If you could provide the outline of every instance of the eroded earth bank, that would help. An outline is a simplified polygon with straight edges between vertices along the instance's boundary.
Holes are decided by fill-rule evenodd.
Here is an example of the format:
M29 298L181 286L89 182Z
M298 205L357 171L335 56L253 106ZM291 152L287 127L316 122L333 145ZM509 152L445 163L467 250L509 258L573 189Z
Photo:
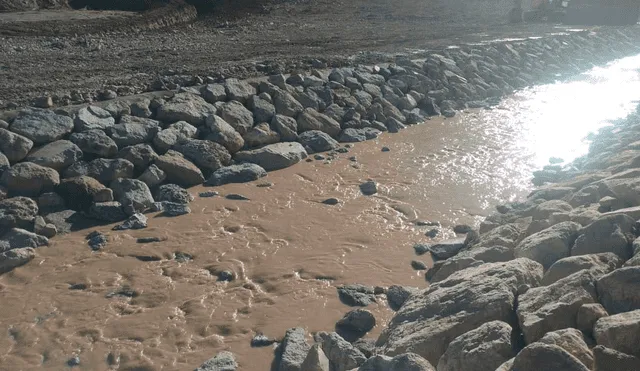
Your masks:
M640 286L637 252L639 117L632 105L639 91L637 57L595 70L612 60L639 54L638 29L630 28L577 32L550 37L469 45L424 54L424 59L399 58L390 65L327 69L322 66L307 74L279 75L248 81L238 79L86 105L5 112L0 123L0 227L0 297L1 303L0 369L163 370L468 370L638 370L639 366ZM587 156L581 146L581 138L610 119L623 118L593 134ZM568 112L561 107L541 114L554 100L570 102L567 96L581 99ZM564 156L543 167L550 156ZM580 124L563 123L578 116Z

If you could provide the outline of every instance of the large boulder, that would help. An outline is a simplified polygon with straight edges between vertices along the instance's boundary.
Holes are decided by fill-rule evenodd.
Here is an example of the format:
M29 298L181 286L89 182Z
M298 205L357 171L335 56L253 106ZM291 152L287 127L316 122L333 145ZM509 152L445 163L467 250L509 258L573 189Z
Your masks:
M583 270L547 286L531 288L523 294L519 296L517 312L519 321L526 343L530 344L541 338L545 333L565 328L577 326L576 318L578 310L583 304L597 302L595 283L596 278L593 272Z
M167 179L171 182L177 184L187 187L195 186L204 182L204 177L201 171L198 167L178 153L170 150L167 154L158 157L155 161L155 165L166 174Z
M232 165L220 168L213 173L210 178L206 181L205 185L212 186L218 186L230 183L243 183L256 180L267 175L267 173L263 168L258 165L250 163L244 163L242 164Z
M115 125L109 129L110 136L120 148L138 144L151 142L153 138L157 135L160 130L159 122L155 120L127 115L122 117L117 125Z
M358 370L359 371L435 371L436 369L425 359L414 353L407 353L399 355L392 358L384 355L376 355L366 360Z
M153 143L158 152L162 154L166 153L170 149L171 149L176 145L183 143L188 140L196 137L198 130L196 127L184 121L180 121L170 125L166 129L159 131L153 139Z
M437 371L464 371L487 370L494 370L502 364L515 356L515 353L511 338L512 328L509 324L501 321L494 321L483 324L476 329L459 336L450 343L446 351L440 359L437 366Z
M193 201L194 197L185 189L175 184L166 184L159 187L155 194L156 201L161 202L167 202L181 204L187 204Z
M295 119L291 117L278 114L272 117L271 124L275 131L279 133L282 140L285 141L293 141L297 140L298 136L298 130L297 123Z
M577 238L571 251L571 255L577 255L594 254L608 252L613 252L625 260L629 259L631 255L629 236L635 223L634 219L624 214L603 216L583 229L581 235Z
M110 223L122 221L128 218L126 213L125 213L124 209L120 203L116 201L111 201L109 202L101 202L93 203L89 209L88 215L95 219L106 222Z
M89 162L78 162L65 170L64 175L65 178L82 176L88 176L96 179L104 184L108 184L112 181L119 178L132 178L134 174L134 165L130 162L124 159L108 159L98 158Z
M80 109L77 113L74 121L75 131L78 132L82 132L92 130L98 130L105 131L115 125L115 120L108 111L96 106L88 106Z
M69 140L78 146L84 153L108 158L116 155L118 151L118 147L115 141L107 135L104 131L96 129L71 134Z
M517 245L515 249L515 256L534 260L540 263L547 269L557 261L570 255L572 246L581 228L579 224L572 222L563 222L529 236Z
M590 369L593 369L594 359L593 353L585 341L584 336L581 331L573 328L566 328L545 334L538 342L550 345L556 345L564 349L582 362L586 366Z
M227 100L226 90L224 84L210 84L205 86L203 91L203 95L206 101L210 103L223 102Z
M299 113L303 111L304 107L289 93L285 91L279 90L273 93L273 102L276 109L277 114L295 118Z
M15 163L25 158L34 145L33 141L21 135L12 132L4 128L0 128L0 150L6 157L10 163Z
M44 192L53 191L56 186L60 183L60 178L58 172L53 169L28 162L22 162L15 165L3 173L0 179L0 185L3 185L11 194L27 196L37 196Z
M337 137L340 133L341 129L340 124L335 120L311 108L307 108L297 117L298 131L303 132L313 130L318 130L326 133L333 137Z
M212 105L204 100L201 96L185 92L176 94L157 109L156 118L161 121L172 123L180 121L185 121L195 126L200 126L205 123L206 117L216 113L216 108Z
M304 132L298 136L298 140L304 147L309 154L328 151L333 150L339 147L339 143L328 134L324 132L317 130L310 130Z
M275 107L272 103L265 99L263 99L258 96L253 96L249 101L248 107L252 109L254 116L254 121L258 123L265 122L270 122L276 113Z
M143 212L153 207L154 199L148 186L142 181L134 179L127 179L119 178L110 183L110 187L113 191L114 199L130 209L129 215L138 212Z
M155 187L163 183L166 178L166 173L154 164L152 164L137 178L142 181L146 184L151 188Z
M366 361L366 357L356 348L350 343L334 332L330 333L324 332L318 332L315 337L317 341L322 344L322 348L328 359L329 359L333 371L346 371L351 370L360 366Z
M254 163L269 171L281 169L291 166L299 162L303 159L307 157L307 153L300 143L290 142L284 142L268 145L261 148L250 150L237 152L234 156L236 161Z
M630 312L622 313L611 316L601 318L596 323L593 331L594 337L598 345L601 345L633 356L640 357L640 347L637 346L640 344L640 310L636 310Z
M75 210L88 210L91 205L95 200L95 197L107 188L97 180L88 176L77 176L79 177L67 178L62 180L57 190L58 194L63 197L67 206Z
M631 267L625 267L614 271L602 277L597 281L596 286L600 302L606 309L609 313L613 314L640 309L640 266L635 266Z
M534 343L524 348L515 358L512 367L512 371L528 371L551 370L576 371L587 371L591 370L578 359L559 346L540 343Z
M222 118L216 115L210 115L206 121L206 125L210 132L207 139L222 145L232 154L240 150L244 145L244 139L233 127Z
M247 147L257 147L261 146L280 142L280 137L279 133L271 129L268 123L263 122L248 130L248 131L243 137L244 140Z
M50 110L32 108L20 112L10 126L11 131L27 138L37 145L43 145L61 139L73 131L74 127L73 121L70 117L59 115Z
M584 269L592 270L598 276L606 274L620 267L623 262L618 256L612 253L603 253L599 254L595 254L574 256L561 259L555 262L546 272L541 285L549 285L565 277Z
M248 101L250 97L257 94L257 92L255 88L245 80L241 80L234 78L230 78L225 80L225 84L224 85L227 97L231 100L235 100L240 102L244 104Z
M30 247L31 248L36 248L48 245L48 239L45 237L29 231L22 229L18 228L14 228L0 236L0 241L4 241L6 246L10 249L17 249ZM4 252L1 247L0 248L0 252Z
M437 364L449 345L455 338L480 326L485 323L497 320L513 324L513 313L515 306L517 289L523 285L538 286L544 270L540 264L528 259L516 259L508 262L484 264L480 266L463 270L441 282L433 284L427 289L411 295L392 319L377 341L377 345L384 354L393 355L409 352L414 352L422 356L433 364Z
M310 347L305 338L305 331L301 328L292 328L287 331L283 340L280 345L281 355L278 371L299 371L301 366L305 359L310 349Z
M35 250L32 248L21 248L10 250L0 253L0 274L8 272L31 261L35 256Z
M51 168L59 171L63 170L74 163L81 160L83 156L82 150L75 144L67 140L58 140L32 151L24 160L38 165Z
M595 360L595 370L600 371L610 371L633 370L640 370L640 358L614 350L597 344L593 349Z
M138 144L136 145L128 146L124 148L119 151L117 157L122 158L130 162L134 165L134 170L138 173L140 173L146 169L158 156L158 155L149 144Z
M254 121L253 113L238 101L230 101L223 104L220 111L220 115L224 121L228 123L232 127L241 135L245 134L253 127Z
M222 167L231 164L231 156L225 147L217 143L211 141L205 140L191 139L176 147L176 151L180 152L188 159L201 169L207 172L215 171Z
M32 199L25 197L14 197L9 199L0 200L0 233L4 230L16 227L19 228L31 228L35 218L38 214L39 210L37 203Z

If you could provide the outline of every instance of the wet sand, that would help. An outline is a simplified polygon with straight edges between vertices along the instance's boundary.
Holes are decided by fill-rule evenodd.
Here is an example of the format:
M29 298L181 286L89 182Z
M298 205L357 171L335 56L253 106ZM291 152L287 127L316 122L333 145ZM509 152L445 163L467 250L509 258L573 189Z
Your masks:
M197 199L191 204L192 214L176 218L151 217L147 230L119 232L111 231L111 226L96 228L109 235L110 241L102 252L91 252L84 239L91 229L54 238L50 247L38 249L38 256L30 263L0 277L0 370L62 370L73 355L81 358L76 370L190 370L223 349L236 353L241 370L268 370L273 359L273 348L250 348L250 340L257 332L279 339L289 327L301 326L310 332L331 329L349 308L338 300L336 285L355 283L386 286L393 284L427 287L422 274L411 269L410 262L415 259L431 264L426 257L415 257L412 245L433 240L423 234L432 227L417 227L415 221L440 221L442 228L436 240L454 236L452 229L455 224L476 224L498 203L523 197L532 189L530 173L548 153L564 153L570 146L578 156L580 138L603 123L601 117L590 123L582 122L565 141L567 148L559 149L557 142L538 137L558 123L540 124L530 113L550 108L533 103L553 101L560 90L545 87L511 96L493 110L473 110L449 119L434 119L395 134L358 144L329 164L320 161L304 162L255 182L214 188L222 194L237 193L249 198L248 202L196 196L202 187L190 189ZM369 337L376 337L392 314L382 295L377 305L370 306L379 324ZM362 196L357 185L369 179L379 182L378 195ZM233 270L237 279L231 283L217 282L218 271ZM164 241L145 244L136 243L138 237L160 237ZM176 261L175 252L193 255L193 261ZM342 201L334 207L320 203L331 196ZM610 110L609 117L626 112ZM266 182L273 183L269 188L257 186ZM628 107L616 101L613 106Z

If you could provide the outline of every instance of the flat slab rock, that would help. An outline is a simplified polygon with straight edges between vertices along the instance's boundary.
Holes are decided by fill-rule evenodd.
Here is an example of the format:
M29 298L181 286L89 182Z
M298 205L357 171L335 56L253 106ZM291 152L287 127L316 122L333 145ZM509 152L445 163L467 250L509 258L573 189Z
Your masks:
M244 164L232 165L216 170L206 182L205 185L212 186L218 186L230 183L243 183L256 180L267 175L267 171L257 164L245 163Z
M234 156L236 161L252 163L259 165L267 171L279 170L293 165L299 162L303 159L307 157L307 153L303 146L299 143L291 142L284 142L265 146L257 149L237 152Z
M454 239L447 240L434 244L428 245L427 248L428 250L435 259L441 260L448 259L458 254L465 244L465 238L458 238Z

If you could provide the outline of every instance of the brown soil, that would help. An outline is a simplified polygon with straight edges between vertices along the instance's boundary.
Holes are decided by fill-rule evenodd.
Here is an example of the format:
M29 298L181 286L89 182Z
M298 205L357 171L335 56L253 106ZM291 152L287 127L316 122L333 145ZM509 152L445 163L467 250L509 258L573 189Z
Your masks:
M477 5L474 12L435 1L415 0L356 0L346 1L324 0L310 0L264 6L251 12L224 13L204 16L195 21L166 29L125 33L112 31L125 24L137 24L128 17L102 17L85 22L58 19L41 22L0 22L0 34L14 35L0 39L0 102L24 104L39 96L68 94L71 90L92 91L106 87L129 86L133 92L144 91L162 75L174 73L214 77L225 76L245 77L265 74L255 68L259 62L269 66L269 71L284 72L307 67L312 57L327 61L332 65L389 60L395 54L495 38L539 35L559 31L548 25L511 26L503 24L507 18L494 8L511 2L504 0L467 2ZM147 24L160 27L159 18L148 18ZM496 10L495 14L486 14L490 9ZM67 13L76 17L79 11Z

